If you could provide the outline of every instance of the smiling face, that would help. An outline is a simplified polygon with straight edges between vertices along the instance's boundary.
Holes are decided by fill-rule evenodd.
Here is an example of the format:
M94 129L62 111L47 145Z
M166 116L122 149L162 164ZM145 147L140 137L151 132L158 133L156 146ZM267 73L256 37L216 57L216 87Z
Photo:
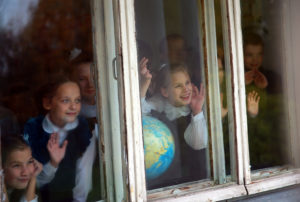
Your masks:
M179 107L184 106L190 104L192 96L192 84L189 76L187 72L183 71L177 71L179 72L175 72L171 73L171 81L167 88L161 88L161 92L164 97L168 98L169 102L173 105L177 107Z
M4 165L5 183L8 188L19 189L25 189L27 186L33 174L34 170L34 160L32 157L31 151L28 146L27 148L26 148L22 150L15 150L11 152L8 156L6 161Z
M180 38L178 38L174 39L168 40L168 55L170 63L178 63L185 62L186 58L186 54L185 44L184 40Z
M63 127L65 124L70 123L75 121L80 111L81 105L81 101L80 90L77 84L73 82L66 82L58 87L55 94L52 98L46 98L43 100L43 104L45 108L45 109L49 110L50 119L55 125L59 127Z
M96 92L91 73L90 68L90 67L92 63L81 63L83 64L79 64L76 68L77 68L77 72L76 79L79 85L81 91L82 99L88 103L93 104L95 104L95 98Z
M255 45L249 44L245 46L244 51L244 59L245 67L247 70L251 70L260 68L262 66L263 58L263 49L262 45Z

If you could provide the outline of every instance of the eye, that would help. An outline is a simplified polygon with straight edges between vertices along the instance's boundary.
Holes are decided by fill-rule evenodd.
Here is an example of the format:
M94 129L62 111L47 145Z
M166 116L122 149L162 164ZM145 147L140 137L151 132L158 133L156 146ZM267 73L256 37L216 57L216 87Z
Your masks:
M28 164L33 164L34 162L34 160L32 159L28 161Z
M84 77L81 77L80 76L79 81L83 81L88 80Z
M14 164L13 163L12 168L20 168L22 166L19 164Z
M65 103L69 103L70 101L70 99L62 99L62 102Z
M81 99L79 98L77 99L75 99L75 103L77 104L81 103Z

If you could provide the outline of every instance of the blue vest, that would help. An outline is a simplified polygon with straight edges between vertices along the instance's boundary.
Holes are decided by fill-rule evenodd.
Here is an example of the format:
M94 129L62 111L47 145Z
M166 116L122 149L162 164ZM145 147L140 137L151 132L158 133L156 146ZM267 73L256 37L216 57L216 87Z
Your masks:
M75 185L76 169L76 164L77 160L81 157L90 143L90 139L92 135L89 129L87 121L82 117L78 117L79 124L76 128L69 131L67 136L68 144L66 150L65 156L59 165L54 178L51 182L40 188L41 195L42 201L56 202L61 201L72 201L73 197L72 189L73 189ZM49 138L51 134L44 131L42 127L42 123L45 117L43 116L39 116L31 119L25 124L24 131L25 138L31 147L33 157L37 160L43 164L45 164L50 161L50 157L47 149L47 145Z

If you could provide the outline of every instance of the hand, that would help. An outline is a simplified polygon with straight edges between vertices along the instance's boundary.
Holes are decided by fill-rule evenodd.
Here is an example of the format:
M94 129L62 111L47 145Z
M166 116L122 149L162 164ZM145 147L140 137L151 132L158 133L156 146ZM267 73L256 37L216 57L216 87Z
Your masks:
M268 83L267 79L264 74L263 74L259 71L257 69L253 70L255 71L255 76L254 81L256 86L260 88L262 88L262 89L267 87Z
M248 103L247 104L247 109L249 113L252 117L254 117L258 114L259 106L260 97L256 91L251 91L253 92L248 93L247 98Z
M34 159L34 163L33 164L34 166L33 177L35 177L39 175L43 168L43 165L41 163Z
M245 73L245 84L247 85L253 82L254 78L254 72L253 71L249 71Z
M221 105L221 114L223 119L227 114L228 112L228 109L226 108L224 108L223 103L223 93L220 93Z
M140 79L140 83L141 97L145 97L146 94L149 87L151 83L152 75L147 67L147 64L149 60L147 58L143 57L139 63Z
M152 79L152 75L147 67L147 63L149 62L149 59L145 58L144 56L139 63L140 74L142 79L149 80L149 79L151 80Z
M190 105L193 115L196 115L202 111L202 109L205 99L205 90L203 84L201 84L200 87L200 92L198 89L195 85L192 86L193 90L192 92L192 96Z
M60 148L59 143L59 138L57 133L52 133L54 134L51 134L50 138L48 141L47 148L49 152L50 156L50 162L54 167L58 167L59 164L63 158L64 158L67 145L68 144L67 140L64 141L62 146Z

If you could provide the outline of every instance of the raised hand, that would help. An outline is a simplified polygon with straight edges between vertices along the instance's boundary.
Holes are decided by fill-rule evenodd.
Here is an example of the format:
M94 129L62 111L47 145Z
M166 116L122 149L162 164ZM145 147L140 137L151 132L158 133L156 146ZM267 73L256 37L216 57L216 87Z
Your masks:
M58 167L59 164L64 157L65 155L66 148L68 143L67 140L64 141L62 146L60 148L59 141L59 137L57 133L52 133L54 134L51 134L50 138L48 141L47 148L49 152L50 156L50 162L54 167Z
M147 66L149 59L143 57L139 63L140 81L140 83L141 97L145 97L146 94L151 82L152 76L152 75L149 70Z
M41 163L34 159L33 166L34 164L33 177L34 177L38 176L42 170L43 169L43 165Z
M253 82L254 78L254 73L252 70L245 73L245 84L247 85Z
M254 117L258 114L259 110L259 105L260 97L256 91L251 91L253 92L248 93L247 98L247 109L249 113L252 117Z
M196 115L202 111L202 109L205 99L205 90L203 84L201 84L200 87L200 92L198 89L195 85L191 86L193 87L192 96L191 100L190 107L192 111L193 115Z
M267 78L266 78L264 74L263 74L259 71L257 69L253 70L255 71L255 75L254 82L257 87L262 88L266 88L268 84Z

